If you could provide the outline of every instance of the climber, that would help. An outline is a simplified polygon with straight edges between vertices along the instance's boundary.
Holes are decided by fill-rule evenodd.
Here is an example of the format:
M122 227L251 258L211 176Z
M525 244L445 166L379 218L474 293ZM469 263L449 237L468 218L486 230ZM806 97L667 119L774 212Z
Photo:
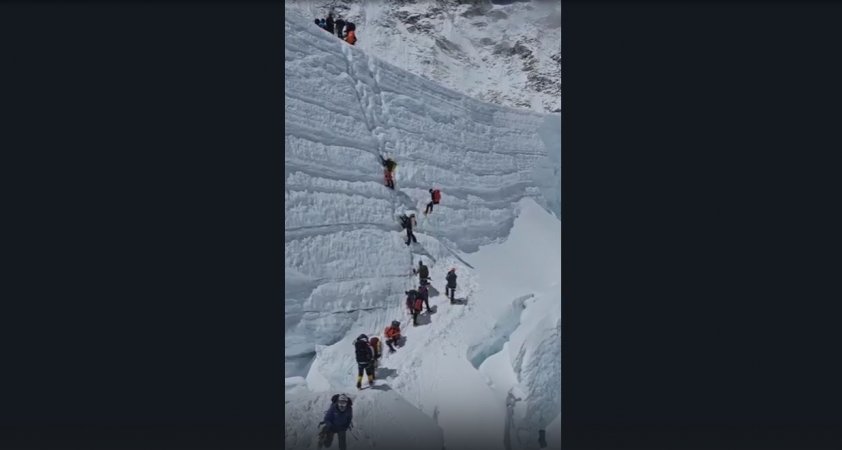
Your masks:
M335 28L337 36L341 39L344 39L344 35L345 21L340 17L338 15L335 21Z
M423 310L424 302L417 291L413 289L414 290L405 291L406 296L407 294L406 305L411 316L412 314L413 326L417 326L417 318L420 312Z
M456 268L451 268L446 277L447 282L446 289L446 297L447 295L450 299L452 305L454 301L456 283L457 277L455 272Z
M418 289L419 298L421 298L422 299L428 313L430 312L429 299L429 292L426 284L421 284Z
M390 353L394 353L396 351L394 347L397 343L401 336L400 326L400 322L396 320L392 321L390 326L385 328L384 335L386 339L386 343L389 349Z
M376 378L376 370L379 363L379 359L381 358L382 354L382 348L380 340L377 336L373 336L369 338L369 345L371 346L373 353L373 371L375 374L375 380Z
M334 24L333 13L329 11L326 21L326 28L325 28L329 33L334 34Z
M384 158L381 154L380 158L381 164L384 168L384 174L385 184L392 189L394 189L394 181L393 174L394 170L397 165L395 161L390 158Z
M358 374L356 386L359 390L362 388L361 383L364 371L368 376L368 382L369 386L374 385L374 371L373 364L374 354L365 334L361 334L354 343L356 356L356 360L358 365Z
M390 188L394 190L394 183L393 174L388 169L384 169L384 177L385 185Z
M338 434L339 450L347 450L346 431L352 427L353 412L351 399L345 394L334 394L331 399L331 405L325 413L323 421L319 424L320 428L318 446L319 448L331 446L333 439L333 434Z
M401 226L407 230L407 234L406 245L409 246L411 241L417 243L415 236L412 231L412 227L416 224L415 214L409 211L409 215L405 214L400 216Z
M384 159L382 155L380 157L381 163L388 171L393 172L395 168L397 165L395 161L390 157L389 158L385 158Z
M352 45L354 45L357 40L355 33L355 26L352 22L347 22L345 26L347 31L345 37L345 41Z
M434 189L430 188L429 191L431 195L431 201L427 205L424 212L425 216L433 211L433 205L439 204L441 197L440 191L438 189Z
M320 27L321 27L321 22L319 18L315 18L315 24Z
M428 266L424 265L422 260L419 260L418 268L416 271L414 268L413 272L419 274L419 283L422 285L428 285L430 280Z

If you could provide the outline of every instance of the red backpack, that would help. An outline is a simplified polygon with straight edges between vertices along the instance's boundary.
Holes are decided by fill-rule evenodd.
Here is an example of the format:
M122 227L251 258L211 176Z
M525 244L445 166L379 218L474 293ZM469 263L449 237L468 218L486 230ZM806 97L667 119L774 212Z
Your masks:
M437 190L433 190L433 202L436 204L438 204L441 198L441 196L440 191L436 189Z
M419 311L421 311L423 308L423 299L419 298L416 298L414 305L414 310Z

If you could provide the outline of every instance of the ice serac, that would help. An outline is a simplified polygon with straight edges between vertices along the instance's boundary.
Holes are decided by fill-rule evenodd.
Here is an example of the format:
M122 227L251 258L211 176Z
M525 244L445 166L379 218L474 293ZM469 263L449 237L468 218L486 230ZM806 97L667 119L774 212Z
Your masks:
M529 195L546 204L534 171L549 155L538 130L545 126L545 115L507 108L478 101L395 67L346 44L293 12L285 18L285 179L286 357L295 358L314 353L315 346L333 343L346 333L361 315L383 315L408 284L411 260L394 216L407 209L421 211L429 198L429 187L441 188L444 198L436 213L426 218L418 231L434 230L440 242L453 250L472 251L506 236L515 218L514 203ZM383 187L380 154L392 156L397 162L397 193Z
M560 227L553 176L560 155L553 128L559 117L485 103L398 68L359 47L350 46L312 24L313 20L288 9L285 19L285 356L287 401L286 448L315 448L316 427L332 393L349 392L355 400L355 444L380 448L515 449L537 446L537 434L520 436L521 430L549 426L561 411L551 383L557 378L552 360L559 357L558 337L560 308ZM384 356L374 388L357 391L353 341L358 334L377 335L395 319L402 321L406 341L397 353ZM403 306L404 291L418 285L410 270L422 259L430 268L432 313L420 316L418 327L412 327ZM395 216L407 210L418 211L417 244L408 248ZM398 162L394 192L383 185L380 155L391 156ZM458 270L457 306L444 299L444 278L450 268ZM432 187L441 189L442 201L429 216L421 215ZM520 400L507 407L508 394Z

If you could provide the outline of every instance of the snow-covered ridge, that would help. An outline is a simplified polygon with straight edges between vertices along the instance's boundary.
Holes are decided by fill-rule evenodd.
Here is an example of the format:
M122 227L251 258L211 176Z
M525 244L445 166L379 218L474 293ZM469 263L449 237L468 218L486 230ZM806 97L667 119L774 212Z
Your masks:
M392 66L338 40L313 24L311 18L288 13L285 24L285 169L285 353L288 395L287 415L297 420L286 424L287 448L314 448L315 428L332 392L346 391L355 396L356 438L381 448L475 448L477 443L453 430L471 430L499 422L502 431L481 437L485 448L529 448L539 429L547 427L560 413L560 394L551 385L560 378L552 361L560 356L560 346L553 344L560 321L560 226L555 196L559 183L558 117L484 103ZM383 362L378 389L356 393L352 340L358 333L377 334L394 318L403 321L407 345ZM422 326L411 328L403 311L403 293L417 281L410 271L421 258L431 267L433 314L422 316ZM418 245L407 247L395 215L407 210L419 212ZM460 277L457 296L469 298L466 305L451 305L443 299L443 278L448 268L456 267ZM380 154L396 158L396 191L383 187ZM442 189L442 202L427 218L420 214L433 186ZM515 322L504 317L514 300L521 298ZM506 395L510 392L522 400L507 414ZM503 360L510 380L492 380ZM452 389L472 400L454 405ZM445 366L457 379L439 379Z
M440 0L404 0L382 1L341 0L317 2L306 0L295 0L286 2L286 11L299 11L312 22L314 17L324 17L330 8L357 25L358 47L405 70L421 75L472 97L498 104L544 112L560 112L561 92L561 0L540 1Z

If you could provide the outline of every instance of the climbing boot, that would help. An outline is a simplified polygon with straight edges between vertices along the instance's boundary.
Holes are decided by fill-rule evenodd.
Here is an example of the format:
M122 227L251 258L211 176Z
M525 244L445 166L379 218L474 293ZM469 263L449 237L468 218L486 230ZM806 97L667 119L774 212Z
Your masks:
M362 376L358 376L357 379L356 387L359 389L361 389L362 385L361 387Z

